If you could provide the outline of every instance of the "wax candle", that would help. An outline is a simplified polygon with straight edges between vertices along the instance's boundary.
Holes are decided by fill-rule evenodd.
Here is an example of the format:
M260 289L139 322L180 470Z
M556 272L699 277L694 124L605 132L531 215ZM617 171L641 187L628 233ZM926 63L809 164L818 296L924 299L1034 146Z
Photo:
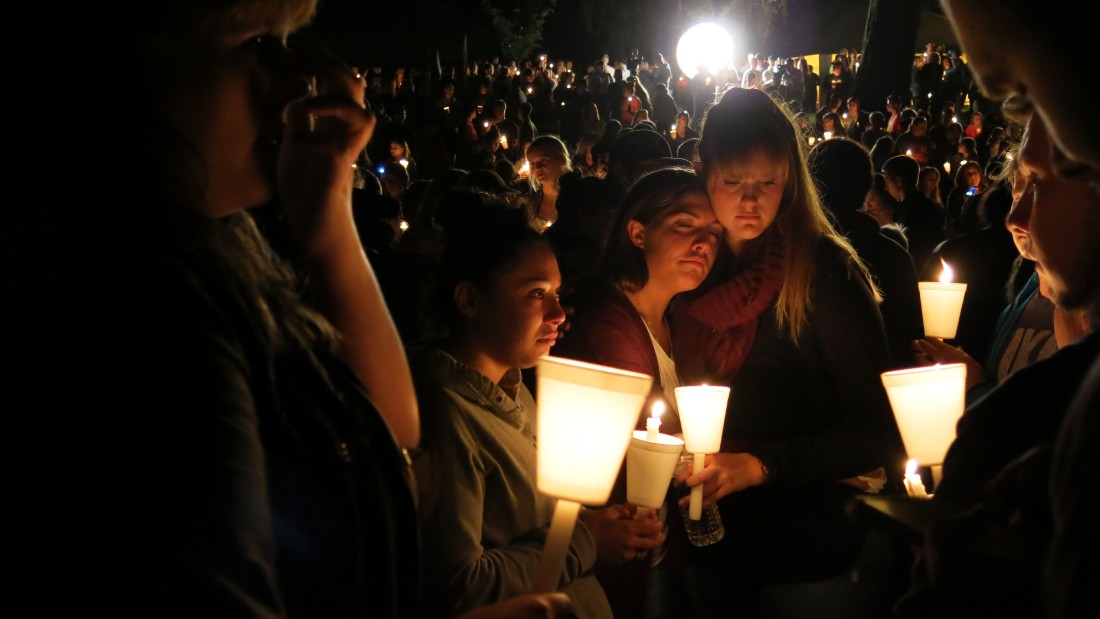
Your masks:
M647 418L646 429L646 441L655 442L658 440L659 428L661 423L660 418L665 410L665 403L661 400L656 400L651 409L651 416Z
M931 498L924 487L923 482L919 474L919 468L917 459L910 459L907 464L904 483L907 493L910 498L919 498L924 499Z
M966 283L953 283L953 270L941 257L942 271L938 282L919 282L918 286L924 325L925 335L945 339L955 338L967 285Z

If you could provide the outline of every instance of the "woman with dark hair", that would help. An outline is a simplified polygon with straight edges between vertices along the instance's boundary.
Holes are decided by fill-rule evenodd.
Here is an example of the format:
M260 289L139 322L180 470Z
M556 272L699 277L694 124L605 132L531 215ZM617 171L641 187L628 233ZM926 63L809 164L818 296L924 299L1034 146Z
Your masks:
M418 513L422 538L425 617L448 617L529 592L553 510L553 500L537 489L535 428L536 403L521 377L521 370L533 367L555 344L566 316L558 298L561 281L557 261L547 239L531 228L522 209L474 200L466 202L465 216L452 220L437 275L436 301L447 331L443 336L408 348L424 429L420 449L412 456L419 498ZM611 618L606 596L592 571L598 559L619 563L656 546L661 540L659 524L632 519L627 506L617 505L601 509L585 509L573 532L559 588L571 598L578 618Z
M977 230L980 226L977 208L987 184L980 162L974 159L965 161L957 170L955 176L955 184L949 193L945 208L948 216L949 236L954 236Z
M599 281L590 284L576 301L570 331L559 346L558 355L638 372L655 377L651 399L667 403L661 429L664 434L680 433L674 390L680 383L672 357L672 340L667 309L675 296L697 287L711 270L722 230L710 206L705 186L691 169L667 168L649 173L636 182L623 200L602 257ZM645 588L650 568L657 569L666 557L664 551L620 567L598 571L617 617L661 616L671 608L669 600L638 595L638 587ZM621 472L611 500L625 500L625 472ZM654 579L667 579L655 574L648 579L658 592L668 589ZM638 429L645 429L645 417L638 419ZM660 518L666 520L668 511L662 508Z
M394 138L390 140L388 161L394 162L405 168L411 182L419 179L418 167L407 142L400 138Z
M883 581L890 572L880 543L847 515L846 504L856 492L899 488L905 452L879 374L890 366L890 354L878 304L879 294L862 260L826 217L807 165L805 144L790 113L764 92L733 87L707 113L698 153L714 211L726 230L724 248L732 259L717 266L703 285L673 307L672 336L677 370L684 383L731 385L721 453L707 455L701 473L684 472L677 481L704 488L704 504L718 503L727 520L725 538L711 546L687 548L688 616L844 617L889 613Z

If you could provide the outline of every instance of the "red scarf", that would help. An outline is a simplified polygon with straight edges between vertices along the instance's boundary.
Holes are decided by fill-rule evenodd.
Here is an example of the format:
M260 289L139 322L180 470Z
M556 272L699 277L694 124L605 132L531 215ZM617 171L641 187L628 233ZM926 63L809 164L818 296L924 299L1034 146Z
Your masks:
M673 335L676 341L673 348L677 353L677 369L685 383L707 381L730 382L740 369L756 335L760 315L772 305L783 283L784 246L777 236L773 236L754 252L751 262L736 275L690 301L674 314Z

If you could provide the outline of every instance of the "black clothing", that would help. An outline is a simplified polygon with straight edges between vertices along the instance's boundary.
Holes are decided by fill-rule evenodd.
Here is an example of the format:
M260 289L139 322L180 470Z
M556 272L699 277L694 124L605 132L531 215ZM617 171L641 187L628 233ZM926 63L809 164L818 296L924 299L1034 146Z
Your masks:
M880 307L890 349L893 369L916 366L916 360L910 343L914 340L924 336L917 275L911 257L905 248L883 234L877 222L868 215L860 212L838 212L833 214L839 230L851 242L857 253L866 264L882 293L883 299Z
M935 497L945 499L961 507L967 507L981 500L983 488L1001 469L1033 447L1054 441L1073 397L1081 386L1086 373L1100 353L1100 331L1094 331L1076 342L1061 349L1048 358L1021 369L984 397L968 407L957 426L957 436L946 454L941 482L935 492Z
M729 494L717 503L725 519L726 536L713 546L687 548L687 561L721 572L746 585L818 581L839 574L853 565L861 550L865 530L846 515L844 506L857 489L838 480L884 466L895 490L904 451L879 375L890 363L882 320L865 281L833 243L822 239L816 255L811 315L796 344L776 323L775 302L760 315L756 335L741 368L733 380L723 433L723 451L743 451L757 456L769 469L768 483ZM684 327L695 330L676 307L673 326L674 350L682 350ZM702 297L696 302L722 300ZM684 380L695 381L700 377L684 376Z
M914 190L908 193L904 199L898 203L895 213L895 221L905 226L909 244L909 251L918 273L923 273L929 259L935 247L945 239L945 216L944 207L933 202L925 196Z
M222 262L193 237L198 231L149 212L114 218L83 202L90 214L66 219L73 226L34 224L58 245L41 242L27 281L17 280L21 296L18 334L6 339L13 382L4 389L7 446L3 450L19 467L8 505L17 520L4 555L20 572L6 585L32 599L36 614L47 616L344 616L413 617L417 612L418 554L410 471L389 430L352 372L322 349L308 349L280 329L280 310L270 309L271 326L240 302L245 293L229 286Z

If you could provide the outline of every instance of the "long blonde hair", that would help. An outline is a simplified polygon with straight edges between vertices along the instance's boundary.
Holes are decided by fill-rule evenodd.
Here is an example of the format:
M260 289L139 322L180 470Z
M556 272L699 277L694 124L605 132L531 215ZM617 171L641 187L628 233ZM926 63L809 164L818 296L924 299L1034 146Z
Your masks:
M759 155L787 164L788 175L779 209L771 230L750 243L747 248L773 234L778 234L784 245L784 278L776 304L776 321L781 330L785 327L793 341L797 341L812 309L811 298L817 242L824 238L840 247L867 281L877 302L881 300L881 294L875 285L865 264L860 260L851 244L835 230L822 205L807 163L806 145L800 136L795 119L788 110L764 91L735 87L724 92L718 103L708 110L703 125L698 151L705 179L732 161L743 161Z

